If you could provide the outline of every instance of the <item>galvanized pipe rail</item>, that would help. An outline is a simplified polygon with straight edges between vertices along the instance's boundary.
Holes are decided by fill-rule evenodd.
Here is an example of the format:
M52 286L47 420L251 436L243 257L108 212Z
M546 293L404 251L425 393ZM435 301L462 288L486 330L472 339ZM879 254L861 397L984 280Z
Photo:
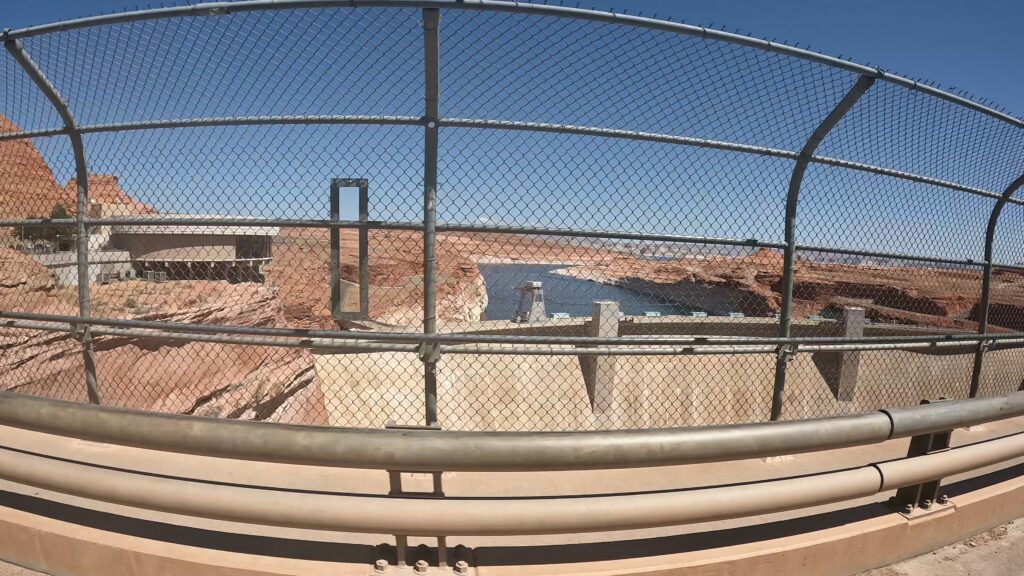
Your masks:
M688 345L649 344L637 345L626 338L616 346L544 345L525 344L511 345L461 344L452 345L421 341L417 344L404 344L399 342L379 341L371 336L360 339L349 339L314 337L264 336L241 335L131 328L109 328L100 326L90 328L93 338L108 337L139 340L220 343L237 345L300 348L324 354L396 352L421 354L425 344L436 348L440 354L473 355L558 356L655 356L771 354L777 351L779 344L746 344L725 339L708 342L696 341ZM792 345L792 354L802 353L885 350L938 351L954 353L976 349L979 343L988 343L989 339L967 340L878 343L872 342L853 343L842 340L830 343ZM0 320L0 325L9 328L69 333L73 338L82 325L11 320ZM999 350L1024 348L1024 336L998 340Z
M58 401L0 391L0 424L68 437L155 450L246 460L353 468L431 472L438 471L481 471L496 472L613 469L717 462L810 452L871 444L1024 415L1024 393L887 410L853 416L721 426L629 431L543 432L467 432L432 430L349 429L216 419L135 411Z
M934 87L911 80L875 67L867 66L807 50L793 47L780 43L702 27L648 18L586 9L495 0L251 0L239 2L214 2L193 5L144 10L83 18L7 31L3 35L4 39L21 39L44 34L104 25L182 16L214 16L263 10L280 10L306 8L350 8L393 7L451 9L506 12L565 17L609 23L621 24L716 40L785 55L825 65L857 74L867 75L965 107L1019 128L1024 128L1024 121L989 107Z
M784 224L784 232L785 244L782 283L782 300L780 316L779 337L789 338L791 328L797 239L796 234L797 215L800 191L804 176L811 157L828 134L875 82L875 76L862 75L856 82L810 135L799 154L791 175L786 201ZM786 347L780 347L777 353L773 391L773 398L770 410L770 421L778 420L782 414L787 366L791 358L791 353Z
M423 21L424 61L424 100L423 237L423 333L430 335L437 333L437 257L436 250L439 119L439 97L440 43L439 39L440 11L435 8L423 8L422 13ZM424 365L424 425L437 427L437 363L441 353L436 347L425 343L420 355Z
M437 233L462 232L513 235L532 235L710 245L762 248L787 249L786 243L760 240L756 238L733 238L633 232L526 226L508 226L482 225L452 222L437 222L435 229ZM181 218L155 216L151 217L84 218L86 227L133 225L206 227L240 226L294 228L424 231L423 223L395 221L375 221L303 219L258 218L190 217ZM796 251L803 251L868 257L973 267L983 267L987 261L933 257L900 252L892 252L796 243ZM0 227L43 227L74 226L77 222L73 219L0 219ZM1023 267L997 263L1000 268L1019 269Z
M8 448L0 448L0 478L46 490L140 508L207 518L276 526L395 535L509 535L599 532L668 526L773 513L850 500L969 471L1024 456L1024 432L936 453L873 464L835 472L722 486L613 495L529 498L417 498L389 496L348 495L287 491L244 485L202 482L75 462Z
M1022 175L1009 184L992 210L987 224L984 248L984 258L985 264L983 270L981 298L978 314L978 334L987 334L992 285L994 244L999 219L1006 204L1012 199L1014 195L1024 184L1024 175ZM972 369L969 397L973 398L978 395L987 343L983 341L978 344Z
M87 321L91 315L90 283L89 272L89 232L84 220L88 215L89 208L88 189L88 169L82 135L77 128L76 122L67 103L26 51L19 40L5 36L3 45L52 105L64 124L64 131L68 137L73 151L76 173L76 218L77 285L79 312L81 319ZM99 404L101 398L97 381L95 359L95 351L87 323L78 332L77 336L81 342L83 358L86 395L89 401L94 404Z
M685 336L622 336L616 337L509 335L466 332L440 332L432 335L413 332L340 331L228 325L196 324L141 320L100 318L92 318L87 323L92 326L108 326L148 330L154 333L167 332L182 334L229 334L298 337L314 339L361 341L366 340L425 343L445 343L469 345L497 344L550 345L663 346L772 345L793 345L805 350L819 350L831 345L877 345L880 349L895 348L905 345L919 346L930 345L966 345L983 341L1011 344L1022 338L1021 334L1010 332L998 334L954 333L865 337L855 338L833 337L801 337ZM0 312L0 324L17 328L20 321L42 323L25 328L66 332L68 324L85 324L79 317L34 313Z
M579 135L664 143L729 151L760 156L796 160L800 158L800 153L789 150L688 136L597 127L516 121L467 118L438 118L437 127L479 128ZM81 126L76 130L81 134L137 131L143 130L229 126L294 125L390 125L421 126L425 124L422 118L407 116L340 116L264 116L207 118L130 122ZM874 174L964 192L976 196L999 200L999 193L959 183L871 164L830 157L812 155L807 158L808 163L825 165ZM66 129L53 129L0 133L0 141L66 135ZM1010 198L1007 203L1024 206L1024 200Z
M468 345L544 345L633 347L678 346L693 347L724 346L771 346L790 345L806 351L840 350L866 346L878 349L967 346L984 340L1011 347L1023 338L1019 333L986 334L958 333L863 337L859 338L831 337L788 337L696 336L623 336L615 337L508 335L464 332L425 334L410 332L340 331L226 325L196 324L124 319L92 318L86 322L74 316L33 313L0 312L0 325L50 331L68 331L68 325L86 324L90 325L141 329L157 337L164 332L174 334L233 334L300 338L304 340L369 341Z

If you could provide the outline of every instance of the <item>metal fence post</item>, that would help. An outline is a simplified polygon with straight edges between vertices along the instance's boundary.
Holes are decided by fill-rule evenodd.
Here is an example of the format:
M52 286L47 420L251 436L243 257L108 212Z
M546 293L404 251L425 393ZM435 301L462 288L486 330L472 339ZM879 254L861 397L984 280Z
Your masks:
M426 8L422 10L424 34L424 181L423 214L424 223L423 238L423 293L424 297L423 330L425 334L436 334L436 284L437 280L436 223L439 97L439 10L435 8ZM424 393L426 426L437 425L437 394L436 367L439 349L435 343L425 343L421 357L424 363Z
M1017 190L1024 186L1024 175L1021 175L1006 188L994 206L987 225L984 249L984 262L981 297L978 313L978 334L982 335L987 334L993 269L993 258L994 240L999 218L1004 207ZM969 397L973 398L978 396L986 346L986 341L980 341L976 350L972 370Z
M359 313L362 320L369 320L370 316L369 305L369 240L368 217L368 181L364 179L359 179L359 213L358 252L359 296Z
M354 319L369 320L369 272L368 239L369 224L368 219L368 180L364 178L332 178L330 190L330 220L332 224L329 234L330 254L330 305L332 318L338 322ZM359 222L358 227L358 312L348 312L344 310L347 291L342 289L341 267L340 212L340 189L358 187Z
M88 229L85 223L89 206L88 197L88 172L82 136L78 128L67 104L53 85L46 77L18 40L9 38L4 41L5 47L54 107L64 124L64 130L69 137L75 159L76 175L76 226L77 278L79 309L79 316L84 321L83 326L75 326L75 334L82 344L86 391L89 402L99 405L100 401L96 372L95 353L88 321L90 313L89 240Z
M343 304L341 296L340 247L340 230L337 225L340 220L340 193L341 181L333 178L330 183L330 197L329 204L330 220L334 224L329 231L329 250L330 296L331 316L336 322L343 318Z
M796 231L797 209L801 184L808 165L816 149L831 130L875 82L875 76L862 75L843 98L814 131L801 150L792 173L787 196L785 218L785 242L782 301L780 319L779 336L785 338L790 337L791 328L796 244ZM774 421L781 417L787 365L792 356L790 348L780 347L777 357L770 419Z

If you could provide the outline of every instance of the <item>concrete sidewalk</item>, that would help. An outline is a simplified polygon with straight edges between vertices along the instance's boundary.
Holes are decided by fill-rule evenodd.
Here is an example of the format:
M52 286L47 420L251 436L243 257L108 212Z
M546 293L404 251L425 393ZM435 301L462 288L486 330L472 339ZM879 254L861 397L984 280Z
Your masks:
M1015 521L987 531L967 540L903 562L864 573L859 576L1016 576L1024 572L1024 521Z

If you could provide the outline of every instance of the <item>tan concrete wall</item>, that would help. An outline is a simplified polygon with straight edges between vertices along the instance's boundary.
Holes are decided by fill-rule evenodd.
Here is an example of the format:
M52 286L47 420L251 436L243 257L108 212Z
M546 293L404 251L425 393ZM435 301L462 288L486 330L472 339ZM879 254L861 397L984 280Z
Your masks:
M113 238L115 244L120 248L128 251L133 259L142 259L166 261L215 261L232 260L236 258L235 237L224 235L160 234L116 234Z
M453 429L505 430L540 430L663 427L766 421L770 410L775 368L774 354L755 354L738 356L629 356L617 358L615 418L603 423L594 418L578 356L486 355L445 355L438 366L439 411L442 427ZM974 354L939 355L905 351L863 351L857 387L851 401L836 400L834 389L838 378L833 360L809 353L798 354L789 366L783 418L792 419L858 413L888 407L915 405L922 399L966 397ZM416 355L404 353L321 355L316 360L332 424L348 426L380 426L391 420L401 424L419 424L422 417L422 366ZM987 362L983 389L988 395L1015 391L1024 374L1024 355L1005 351L999 361Z

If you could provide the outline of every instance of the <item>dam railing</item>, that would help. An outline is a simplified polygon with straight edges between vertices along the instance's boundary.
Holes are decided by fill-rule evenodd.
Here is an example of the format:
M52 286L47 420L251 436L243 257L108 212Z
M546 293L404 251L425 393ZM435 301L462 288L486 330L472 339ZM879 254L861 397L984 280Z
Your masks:
M887 71L779 43L687 24L583 9L493 1L253 1L176 7L100 16L5 32L3 115L11 122L0 134L3 203L0 223L14 246L64 232L75 238L77 273L73 286L51 286L28 254L9 253L0 316L9 359L0 387L115 407L350 427L421 426L468 430L654 429L855 414L912 405L927 397L971 398L1016 391L1023 375L1024 270L1018 237L1024 180L1024 122L993 107ZM592 314L524 325L486 316L489 302L513 298L520 279L544 282L547 310L587 308ZM104 266L93 257L102 241L163 267L169 281L99 280ZM279 229L265 273L208 264L238 259L244 235L230 228ZM367 182L366 207L329 206L329 190L340 178ZM356 317L337 318L330 295L345 280L360 286ZM142 240L117 235L117 227L134 224L174 229ZM489 280L481 265L512 266ZM71 217L48 217L60 205Z
M997 438L834 471L720 486L612 494L533 497L481 496L448 498L443 494L360 494L284 489L267 486L206 481L101 465L14 449L0 449L0 478L87 499L189 516L295 528L396 535L400 566L406 559L404 536L437 536L442 569L446 536L561 534L629 530L755 516L853 500L932 482L937 493L926 500L912 500L902 512L909 516L953 504L937 490L942 478L1024 457L1024 433L1015 433ZM320 427L289 427L272 424L131 411L0 393L0 424L85 440L170 452L290 464L440 473L444 471L500 472L611 469L727 461L881 443L891 439L950 433L950 428L975 425L1024 415L1024 394L941 403L860 415L825 419L669 430L541 433L457 432L433 430L357 430Z

